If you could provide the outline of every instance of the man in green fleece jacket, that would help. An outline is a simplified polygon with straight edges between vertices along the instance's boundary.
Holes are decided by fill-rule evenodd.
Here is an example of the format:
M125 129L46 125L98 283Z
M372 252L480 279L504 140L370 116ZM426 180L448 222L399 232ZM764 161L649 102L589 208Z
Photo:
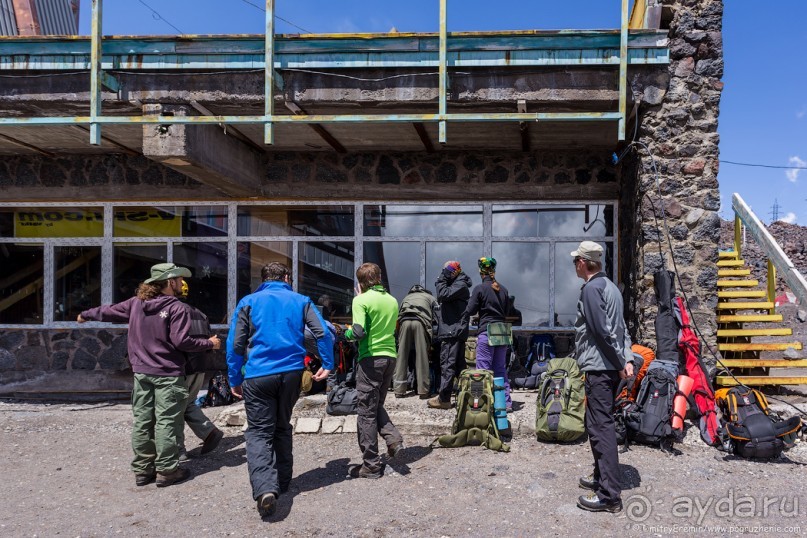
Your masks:
M358 392L357 413L358 441L364 464L350 467L348 478L379 478L383 475L384 467L378 452L378 433L382 436L387 446L388 457L393 458L403 447L403 439L384 408L384 402L395 370L396 350L394 333L398 316L398 302L381 286L381 271L378 265L366 262L356 271L360 292L352 301L353 324L344 332L347 340L358 341L359 350L356 371L356 388Z

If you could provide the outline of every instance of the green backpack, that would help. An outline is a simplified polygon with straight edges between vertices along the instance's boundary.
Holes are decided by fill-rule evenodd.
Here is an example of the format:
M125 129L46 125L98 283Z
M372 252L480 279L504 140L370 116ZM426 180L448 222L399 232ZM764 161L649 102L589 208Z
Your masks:
M584 419L585 413L585 393L583 377L574 358L556 358L550 360L540 388L537 403L535 432L538 440L552 442L571 442L579 438L585 431Z
M436 441L443 447L480 446L493 450L507 452L511 448L501 440L494 418L493 373L487 370L466 369L461 373L459 381L459 393L457 399L457 412L451 434L439 437Z

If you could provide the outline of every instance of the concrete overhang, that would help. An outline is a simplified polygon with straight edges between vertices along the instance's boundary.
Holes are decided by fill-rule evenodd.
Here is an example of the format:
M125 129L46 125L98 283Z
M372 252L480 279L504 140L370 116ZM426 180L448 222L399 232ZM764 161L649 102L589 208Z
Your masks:
M244 144L267 151L431 151L481 149L511 151L552 148L613 147L617 140L617 121L612 115L618 108L619 31L534 31L448 34L448 114L568 113L563 121L497 121L493 118L448 123L448 145L438 145L437 122L373 122L379 115L436 114L438 97L438 38L436 34L384 34L275 36L274 113L282 116L275 125L274 145L263 146L263 123L222 126L235 132ZM102 66L116 90L102 93L104 116L142 117L144 104L188 105L195 102L214 115L262 116L264 109L264 36L225 36L133 37L104 37ZM0 113L0 154L66 154L143 152L142 125L102 124L103 144L91 147L86 127L90 109L90 40L86 37L39 37L35 38L0 38ZM629 32L628 69L665 69L670 59L666 31L644 30ZM56 116L85 117L82 125L31 125L13 118L47 118ZM350 115L349 121L298 124L291 118L301 110L307 115Z

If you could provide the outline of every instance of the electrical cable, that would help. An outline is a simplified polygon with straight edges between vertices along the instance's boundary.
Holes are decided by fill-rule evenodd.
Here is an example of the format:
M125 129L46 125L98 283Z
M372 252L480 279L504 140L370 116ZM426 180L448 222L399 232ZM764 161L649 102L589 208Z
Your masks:
M756 167L776 169L801 170L807 170L807 166L790 166L770 165L766 164L746 163L732 161L726 160L721 160L718 162L722 163L740 166L752 167Z
M158 12L153 8L144 2L144 0L138 0L140 3L151 11L152 11L152 17L156 20L160 20L164 22L170 26L180 34L185 34L180 29L167 20Z
M279 15L275 14L274 17L302 31L309 34L314 33L309 30L307 30L292 22L279 16ZM265 13L266 9L248 0L241 0L241 1L258 9Z

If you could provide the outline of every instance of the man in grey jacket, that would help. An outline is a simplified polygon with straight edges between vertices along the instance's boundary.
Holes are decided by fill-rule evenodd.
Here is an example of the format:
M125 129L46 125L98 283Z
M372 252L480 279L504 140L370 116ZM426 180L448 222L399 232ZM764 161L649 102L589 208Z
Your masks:
M583 241L572 254L577 276L585 281L578 302L578 313L575 325L575 351L578 364L585 377L586 407L585 423L594 459L594 472L578 481L580 486L593 492L578 499L578 507L590 511L618 512L622 510L620 477L613 407L620 379L633 376L633 364L626 361L625 338L626 332L623 314L623 300L618 288L602 270L603 247L591 241Z

